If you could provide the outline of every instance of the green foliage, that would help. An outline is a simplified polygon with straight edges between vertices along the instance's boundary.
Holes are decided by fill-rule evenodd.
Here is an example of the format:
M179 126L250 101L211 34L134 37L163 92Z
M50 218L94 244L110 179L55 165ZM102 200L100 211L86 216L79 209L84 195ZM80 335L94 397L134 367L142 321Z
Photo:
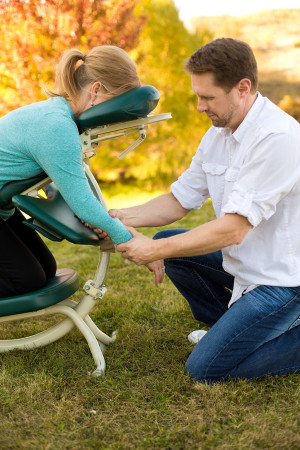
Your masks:
M98 156L93 163L93 168L99 179L107 181L123 180L132 180L136 183L144 186L166 184L177 178L180 173L187 168L205 131L209 126L209 122L206 118L199 115L196 110L196 98L191 89L190 77L184 72L184 62L199 46L200 39L194 35L190 34L179 19L177 11L172 0L143 0L138 3L135 12L138 16L147 16L148 20L139 36L139 45L130 53L138 65L138 70L143 84L152 84L160 91L161 99L155 113L171 112L173 118L166 122L152 126L144 143L130 154L121 162L113 158L126 146L124 142L118 148L119 143L101 145ZM206 33L203 39L208 38Z
M134 16L133 11L138 0L101 1L97 0L25 0L10 0L0 2L0 40L1 44L0 63L1 76L0 83L0 102L2 114L10 110L45 98L41 91L42 85L52 84L58 59L65 50L76 47L85 52L97 45L104 44L113 44L128 50L132 49L135 45L141 28L147 18Z
M160 91L161 99L154 113L171 112L173 119L150 126L146 141L120 162L116 156L136 139L132 136L100 144L97 157L92 159L92 168L98 179L109 184L128 183L144 189L163 188L174 180L188 167L202 137L211 124L209 119L196 111L196 98L191 89L190 78L184 71L184 62L196 49L217 37L228 36L244 40L254 48L260 70L260 91L276 103L281 101L280 106L299 120L299 70L297 62L299 51L299 28L300 10L264 12L244 17L209 17L194 18L193 31L187 30L181 21L172 0L2 0L0 4L0 40L1 44L0 63L0 105L2 114L10 110L45 98L41 91L42 86L52 84L58 59L63 51L71 47L78 47L86 52L93 46L105 43L121 46L129 52L138 65L138 70L143 84L152 84Z
M278 106L298 120L300 123L300 97L297 97L293 98L289 95L285 95L279 103Z

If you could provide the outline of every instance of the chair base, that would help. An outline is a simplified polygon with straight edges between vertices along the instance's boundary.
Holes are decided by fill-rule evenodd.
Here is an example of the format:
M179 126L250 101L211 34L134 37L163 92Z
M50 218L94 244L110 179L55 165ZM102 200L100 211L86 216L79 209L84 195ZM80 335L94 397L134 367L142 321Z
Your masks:
M102 332L88 315L95 304L98 298L95 294L95 287L92 295L86 292L82 299L79 303L69 299L61 301L60 297L64 291L63 286L68 286L68 292L72 291L72 295L77 289L78 282L76 272L69 269L62 269L58 274L58 280L49 283L45 288L25 296L33 305L37 306L33 299L36 295L40 301L41 297L45 300L46 306L51 301L53 305L34 311L28 311L3 317L0 317L0 323L54 314L61 314L67 317L59 323L37 334L17 339L5 340L0 340L0 353L3 353L14 350L29 350L44 346L54 342L64 336L76 326L81 332L85 338L88 344L96 365L96 370L91 374L96 377L104 374L106 365L103 353L107 345L116 339L116 331L111 337ZM25 297L20 296L3 299L0 299L0 303L4 300L6 306L12 308L14 302L17 298L17 306L20 311L20 297ZM102 297L105 292L104 287L98 289ZM56 289L59 295L56 302L54 300L55 291ZM46 298L48 293L50 300ZM27 309L28 304L23 309Z

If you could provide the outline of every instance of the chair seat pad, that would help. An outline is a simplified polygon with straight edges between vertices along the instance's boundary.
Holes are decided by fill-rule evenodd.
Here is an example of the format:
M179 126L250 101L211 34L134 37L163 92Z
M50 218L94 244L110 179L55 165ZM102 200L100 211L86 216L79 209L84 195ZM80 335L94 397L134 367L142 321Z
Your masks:
M77 273L71 269L59 269L54 278L50 279L44 287L36 291L21 295L10 297L0 298L0 316L12 315L35 311L54 305L66 299L77 291L79 287L79 282Z

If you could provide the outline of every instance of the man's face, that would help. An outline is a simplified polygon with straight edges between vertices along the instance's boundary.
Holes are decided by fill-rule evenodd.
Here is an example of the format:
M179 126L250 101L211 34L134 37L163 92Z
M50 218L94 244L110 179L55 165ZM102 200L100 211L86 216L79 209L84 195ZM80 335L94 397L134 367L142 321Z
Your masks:
M192 88L198 99L197 109L199 113L205 113L210 119L215 127L225 127L229 128L234 132L241 122L240 118L241 110L240 112L241 105L239 93L237 87L235 87L228 93L222 88L214 84L214 76L210 71L202 74L191 74Z

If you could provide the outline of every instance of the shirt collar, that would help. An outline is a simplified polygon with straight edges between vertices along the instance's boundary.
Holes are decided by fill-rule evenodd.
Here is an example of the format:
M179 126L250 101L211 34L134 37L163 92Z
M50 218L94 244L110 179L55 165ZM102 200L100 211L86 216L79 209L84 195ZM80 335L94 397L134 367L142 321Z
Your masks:
M262 95L258 92L257 93L257 97L247 114L240 125L232 135L233 138L239 143L241 142L243 137L248 129L250 123L251 123L255 120L257 115L257 111L262 107L263 103L263 99Z
M221 128L217 129L219 133L220 132L226 137L224 138L229 138L233 139L239 143L243 140L242 139L248 128L249 124L255 120L257 113L257 112L261 107L263 104L263 99L262 95L258 92L257 93L257 97L252 106L245 117L242 122L233 134L230 129L226 128Z

